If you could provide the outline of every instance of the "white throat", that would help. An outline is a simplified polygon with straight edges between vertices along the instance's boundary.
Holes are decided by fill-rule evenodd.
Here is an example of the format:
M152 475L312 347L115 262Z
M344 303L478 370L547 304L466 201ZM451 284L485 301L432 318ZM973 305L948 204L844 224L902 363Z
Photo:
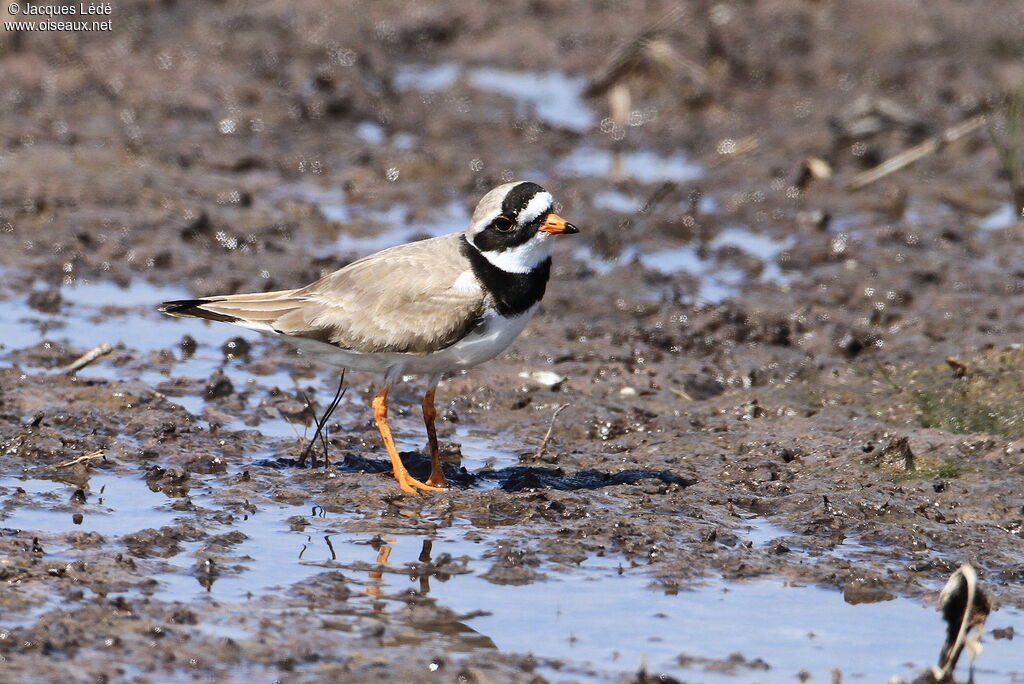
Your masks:
M508 273L528 273L551 257L552 251L551 234L544 232L539 232L528 241L519 246L501 251L481 251L482 255L494 266Z

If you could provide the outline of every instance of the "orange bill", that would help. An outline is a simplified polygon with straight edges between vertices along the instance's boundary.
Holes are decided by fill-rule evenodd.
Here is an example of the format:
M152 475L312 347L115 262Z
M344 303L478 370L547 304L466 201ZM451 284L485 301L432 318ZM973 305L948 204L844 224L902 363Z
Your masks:
M549 213L544 222L539 229L540 231L555 234L574 234L579 232L577 227L554 213Z

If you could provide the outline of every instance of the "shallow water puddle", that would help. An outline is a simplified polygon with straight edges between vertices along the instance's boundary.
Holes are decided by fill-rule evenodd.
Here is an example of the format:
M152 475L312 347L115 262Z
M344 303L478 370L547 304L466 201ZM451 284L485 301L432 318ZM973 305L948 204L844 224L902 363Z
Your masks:
M437 219L429 221L408 221L404 218L408 212L406 207L396 206L385 212L361 212L360 216L366 216L381 225L380 229L364 235L354 235L348 232L340 232L332 248L342 252L353 252L361 256L416 239L427 237L436 237L452 233L465 231L471 217L460 202L452 201L436 212Z
M434 637L455 653L494 648L539 657L544 675L605 682L610 673L633 673L643 664L650 671L710 681L789 682L800 670L826 681L837 666L848 679L881 682L896 674L909 677L933 662L943 630L936 608L908 599L861 605L847 605L836 591L772 581L733 583L715 580L695 590L668 593L653 587L644 567L632 567L616 557L590 558L575 568L538 568L547 578L516 586L490 583L485 577L495 540L481 537L466 540L467 524L460 521L431 535L398 535L382 538L344 530L353 520L306 506L269 504L228 524L212 524L210 535L239 530L247 537L232 549L232 565L244 568L212 577L212 582L196 578L202 542L188 542L172 561L180 569L158 574L153 599L180 601L208 597L222 605L239 604L238 619L225 618L203 628L211 634L239 639L251 636L249 600L281 591L322 572L340 570L349 581L351 614L388 612L395 619L403 619L406 592L412 590L463 616L458 631L448 624ZM165 508L169 499L130 475L92 474L83 523L72 524L70 511L31 518L20 506L0 526L35 529L41 524L50 532L90 530L114 536L171 523L179 513ZM1024 672L1012 641L987 638L977 671L990 676L1014 676ZM65 500L75 488L58 482L9 479L0 482L5 489L22 488L38 503L38 496ZM989 625L1024 630L1024 613L1002 609L990 616ZM204 508L219 508L211 487L194 486L189 495ZM446 554L470 571L465 574L444 574L444 567L430 568ZM786 531L754 520L751 535L767 539ZM731 675L712 670L736 652L744 656Z
M259 333L239 328L229 328L194 319L174 319L160 314L155 308L163 301L190 297L189 293L182 288L153 285L145 281L135 280L127 288L108 281L80 282L62 287L60 291L63 302L58 313L42 314L29 309L25 299L0 301L0 316L9 311L29 322L5 338L10 349L32 346L46 340L58 341L81 348L91 348L105 342L120 344L143 353L172 349L180 360L170 373L162 373L136 364L114 369L102 359L78 372L79 377L101 379L113 376L122 379L136 378L154 387L175 377L208 378L221 369L237 390L254 389L268 391L275 387L285 391L293 391L297 384L286 371L279 370L267 375L254 375L237 366L237 362L226 359L221 349L230 338L243 337L253 346L255 355L266 341ZM263 417L259 430L270 437L293 437L302 429L285 420ZM200 395L171 395L166 398L198 416L202 416L206 403ZM195 351L186 356L178 345L185 336L195 341ZM252 429L239 419L226 426L232 429Z
M162 585L155 598L179 600L204 596L223 601L244 601L272 591L279 591L327 570L343 569L357 582L376 587L383 586L374 567L378 564L380 544L373 544L372 535L343 532L344 520L334 515L324 515L318 507L265 505L252 514L236 520L231 525L218 528L216 532L239 531L248 537L234 549L245 569L241 573L218 575L207 588L194 577L197 544L189 553L182 554L188 562L178 572L164 573L154 576ZM461 530L449 529L440 531L432 540L436 553L448 553L455 557L465 555L478 556L483 545L458 538ZM295 520L301 518L304 522L304 529L296 529ZM207 506L217 506L205 497L199 497ZM421 550L407 560L415 562ZM407 581L408 575L395 575ZM389 547L396 542L387 541Z
M799 534L773 522L763 516L755 515L743 519L739 528L734 532L756 549L768 549L778 544L784 545L787 554L803 558L812 563L821 558L833 558L842 559L853 563L868 564L875 569L883 569L895 576L906 572L906 561L881 552L885 547L867 543L854 533L844 532L835 538L829 547L810 550L800 548ZM941 582L933 587L935 592L941 591L942 586ZM955 563L955 558L945 554L945 559Z
M651 150L641 150L617 152L590 146L580 146L563 158L556 167L559 172L573 176L605 176L613 169L616 176L633 178L640 182L651 183L669 181L682 183L695 180L703 176L703 168L691 160L680 150L666 157Z
M771 668L765 671L759 666L737 667L735 675L702 671L700 681L776 682L791 681L802 670L816 680L828 681L835 667L852 680L883 681L896 674L912 676L932 662L944 632L937 610L907 599L852 607L833 591L772 581L736 584L717 581L704 588L672 595L650 590L644 573L627 574L597 579L587 576L537 583L523 587L480 587L470 594L465 583L458 587L441 586L434 592L443 604L457 610L467 609L466 595L490 596L494 614L469 621L472 626L495 641L499 649L592 665L606 671L636 672L644 662L649 672L661 672L688 679L696 669L681 666L679 655L725 660L739 652L749 664L762 660ZM988 640L982 662L989 671L1006 674L1021 670L1015 648L1009 642ZM1024 618L1019 612L1011 617L1018 626ZM1001 615L998 624L1004 625L1011 616Z
M376 146L384 144L389 138L387 131L377 123L370 121L363 121L356 125L355 130L356 135L363 141ZM417 140L416 136L408 133L396 133L390 137L390 145L397 149L406 150L410 150L415 147Z
M523 113L532 113L539 119L553 125L580 132L586 131L596 123L597 117L587 105L582 95L587 79L581 76L575 77L556 70L538 71L516 71L487 67L481 67L469 70L468 81L475 88L504 95L515 101Z
M765 548L772 542L785 537L793 536L792 532L785 528L772 522L763 516L754 516L744 518L738 531L746 541L750 542L753 548Z
M394 84L399 91L417 90L427 92L441 90L451 87L459 76L461 69L461 65L451 62L446 62L435 65L413 64L400 65L395 69Z
M268 193L267 200L272 203L284 199L300 200L316 205L323 217L330 221L343 223L351 219L351 212L344 191L339 187L324 187L311 182L300 182L278 186ZM363 134L357 133L361 137L368 134L369 129L364 129ZM383 135L383 129L379 134Z
M978 223L979 228L983 230L996 230L1011 227L1021 222L1024 218L1014 208L1013 203L1008 202L1002 204L993 212L982 218Z
M0 527L24 531L57 534L76 532L95 532L105 536L117 537L146 528L171 524L179 513L163 509L172 500L162 493L153 491L139 477L94 471L83 489L84 501L78 502L72 501L78 486L53 480L23 479L12 477L0 479L0 491L6 490L5 505L13 507L0 514ZM40 510L40 506L65 508L65 510ZM17 493L18 488L25 491L24 495Z
M45 337L46 325L37 313L28 308L25 303L9 299L0 301L0 350L7 351L24 347L36 343Z
M493 584L482 577L490 561L481 557L491 544L461 539L459 527L443 529L438 537L399 535L371 544L367 536L339 531L335 516L304 516L311 524L302 531L289 530L287 519L308 512L295 506L261 511L237 527L250 537L239 550L252 558L245 573L218 579L208 593L190 577L164 588L192 594L237 601L266 590L300 581L327 569L342 569L355 586L349 603L374 603L376 610L402 611L404 591L415 590L465 618L467 630L449 638L451 650L462 651L491 647L563 663L561 671L576 679L590 670L632 673L645 663L649 671L690 677L698 665L680 663L680 654L723 660L738 652L753 666L739 666L735 673L747 682L789 681L801 670L826 681L837 666L847 677L881 682L896 674L910 676L932 663L944 630L936 608L908 599L851 606L835 591L774 581L733 583L716 580L697 590L667 593L651 587L651 579L642 568L627 568L614 559L590 558L581 565L521 586ZM1012 642L987 639L979 670L1004 675L1024 671ZM467 561L470 573L437 577L406 575L406 564L435 560L442 554ZM1002 610L989 619L992 626L1024 628L1024 613ZM736 681L732 675L701 671L702 681ZM756 659L765 661L771 669L763 670Z
M607 190L595 194L592 200L592 204L597 207L619 212L625 214L632 214L640 211L643 207L645 203L643 198L631 195L615 190Z
M198 320L177 320L157 314L156 307L161 301L190 297L183 288L153 285L143 280L135 280L128 288L109 281L79 282L59 288L62 302L57 313L43 313L28 307L27 295L0 301L0 331L6 351L35 345L45 340L64 342L76 347L91 348L105 342L113 344L122 343L130 348L148 352L175 347L187 333L199 343L221 345L226 339ZM145 325L138 324L140 317L145 319Z
M433 220L409 220L410 207L400 204L392 206L385 210L371 209L361 204L349 204L342 190L335 188L323 188L310 183L297 183L277 188L273 197L298 199L314 204L325 219L352 227L351 222L358 219L359 233L347 229L339 231L336 238L326 246L311 244L310 249L317 254L352 254L362 256L418 238L433 237L456 232L463 232L468 224L470 216L461 202L452 200L435 211Z
M520 114L531 115L548 124L582 133L593 128L599 118L582 97L588 80L582 76L572 76L558 70L520 71L489 67L475 67L464 72L468 83L473 88L503 95L515 102ZM612 171L617 177L626 177L649 183L665 181L688 182L704 176L703 166L692 161L682 150L665 156L653 150L611 151L583 144L563 158L555 167L561 173L578 176L602 176ZM416 90L429 93L451 88L463 73L458 65L448 63L433 66L407 65L397 68L395 83L399 90Z
M594 254L592 250L585 246L576 249L573 255L584 261L600 274L606 274L616 267L625 265L635 260L652 270L667 274L688 274L697 278L699 282L696 298L701 303L716 303L740 293L747 282L752 280L744 269L728 264L719 264L713 255L723 248L733 248L759 258L763 265L762 271L754 280L760 282L785 283L788 277L777 264L779 255L789 246L790 241L777 241L740 226L732 226L724 229L705 246L706 254L696 245L689 245L651 252L644 252L635 246L626 247L613 259L603 259Z
M630 194L614 189L610 189L595 193L592 200L594 206L607 209L625 214L633 214L639 212L647 202L647 197ZM703 194L697 202L696 207L697 212L701 214L715 214L719 209L718 201L711 195Z
M476 89L503 95L514 101L521 114L530 114L551 125L581 132L593 127L598 118L582 98L587 79L582 76L571 76L558 70L524 71L485 67L467 69L465 75L470 86ZM397 67L395 77L395 87L401 91L413 90L429 93L450 89L464 72L459 64L443 63L433 66L410 64Z
M499 443L508 445L510 441L500 439L501 435L494 435L488 431L478 430L464 423L456 424L456 435L450 439L461 446L462 454L460 465L470 472L475 472L485 469L495 470L520 464L518 454L506 449L499 448L495 445ZM498 485L493 481L481 480L479 488L489 488ZM530 446L522 443L521 447L525 450Z

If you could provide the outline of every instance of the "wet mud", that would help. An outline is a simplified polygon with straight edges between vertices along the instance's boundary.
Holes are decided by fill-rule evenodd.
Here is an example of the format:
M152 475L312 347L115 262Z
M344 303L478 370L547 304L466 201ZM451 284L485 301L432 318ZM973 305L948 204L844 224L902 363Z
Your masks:
M763 3L482 3L264 4L120 3L112 35L3 33L0 42L0 434L0 681L338 681L541 682L752 681L912 680L936 661L944 635L935 596L960 563L971 562L995 604L976 664L977 681L1018 681L1024 668L1014 636L1024 630L1023 241L1000 141L1007 140L1006 101L1020 88L1021 16L1015 4L816 2ZM445 379L438 392L438 430L451 491L411 497L397 489L368 408L379 378L352 372L328 430L329 462L300 468L299 455L338 383L337 373L258 333L157 314L161 300L298 286L377 248L462 229L479 194L514 177L543 183L582 232L559 246L542 313L498 360ZM403 458L418 478L428 472L417 380L391 390L392 423ZM848 188L855 175L984 111L991 124L860 190ZM600 66L648 27L668 60L603 72ZM70 375L61 369L103 342L113 351ZM632 99L624 121L612 116L613 84L626 85Z

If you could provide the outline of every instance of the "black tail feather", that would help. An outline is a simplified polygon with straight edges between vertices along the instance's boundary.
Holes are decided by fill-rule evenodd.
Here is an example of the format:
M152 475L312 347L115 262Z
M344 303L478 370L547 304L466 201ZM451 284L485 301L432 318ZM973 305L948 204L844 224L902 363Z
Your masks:
M196 299L190 300L176 300L164 302L158 307L161 312L172 316L183 317L192 317L205 319L215 321L233 323L239 321L237 317L209 311L202 308L205 305L211 303L216 300Z

